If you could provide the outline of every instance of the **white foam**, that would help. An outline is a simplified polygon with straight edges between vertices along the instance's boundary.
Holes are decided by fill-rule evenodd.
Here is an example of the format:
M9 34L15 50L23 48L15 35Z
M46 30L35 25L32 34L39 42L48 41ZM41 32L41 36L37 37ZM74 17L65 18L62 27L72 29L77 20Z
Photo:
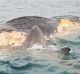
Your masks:
M44 49L44 48L41 44L37 43L35 44L34 44L29 48L34 49Z

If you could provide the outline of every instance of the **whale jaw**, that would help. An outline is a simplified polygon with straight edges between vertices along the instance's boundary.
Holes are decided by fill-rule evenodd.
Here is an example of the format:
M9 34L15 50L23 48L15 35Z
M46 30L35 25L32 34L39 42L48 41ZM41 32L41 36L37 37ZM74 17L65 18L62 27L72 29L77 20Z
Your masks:
M31 30L23 45L24 45L28 48L33 46L34 44L38 44L42 45L43 48L46 48L47 45L45 40L44 37L43 33L40 28L36 25L31 29Z

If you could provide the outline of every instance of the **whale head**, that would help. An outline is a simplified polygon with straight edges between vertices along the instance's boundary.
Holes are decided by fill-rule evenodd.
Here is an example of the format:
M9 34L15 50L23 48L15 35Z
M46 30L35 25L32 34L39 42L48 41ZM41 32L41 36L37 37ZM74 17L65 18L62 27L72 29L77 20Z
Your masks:
M32 47L34 44L38 44L42 45L43 49L44 48L48 45L47 44L42 31L41 30L37 25L36 25L32 27L31 31L30 31L28 36L25 41L23 45L25 45L28 49L28 47Z

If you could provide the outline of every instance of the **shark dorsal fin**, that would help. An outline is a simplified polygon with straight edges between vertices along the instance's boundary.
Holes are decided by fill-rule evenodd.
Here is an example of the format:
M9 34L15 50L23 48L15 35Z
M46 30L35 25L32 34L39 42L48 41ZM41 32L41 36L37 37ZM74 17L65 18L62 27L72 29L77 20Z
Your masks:
M31 30L25 42L25 43L27 47L31 47L33 44L37 44L38 43L44 47L45 49L46 45L46 41L45 41L43 33L40 28L36 25L31 29Z

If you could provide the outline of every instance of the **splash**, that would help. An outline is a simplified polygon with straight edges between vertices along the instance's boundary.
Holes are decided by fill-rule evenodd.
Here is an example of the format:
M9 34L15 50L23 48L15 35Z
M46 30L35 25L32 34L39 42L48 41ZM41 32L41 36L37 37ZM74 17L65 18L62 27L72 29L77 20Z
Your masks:
M33 44L31 48L32 49L44 49L42 45L38 43L34 44Z
M24 41L25 41L26 37L26 33L24 32L19 32L15 31L9 32L4 32L4 31L0 33L0 46L21 46Z

